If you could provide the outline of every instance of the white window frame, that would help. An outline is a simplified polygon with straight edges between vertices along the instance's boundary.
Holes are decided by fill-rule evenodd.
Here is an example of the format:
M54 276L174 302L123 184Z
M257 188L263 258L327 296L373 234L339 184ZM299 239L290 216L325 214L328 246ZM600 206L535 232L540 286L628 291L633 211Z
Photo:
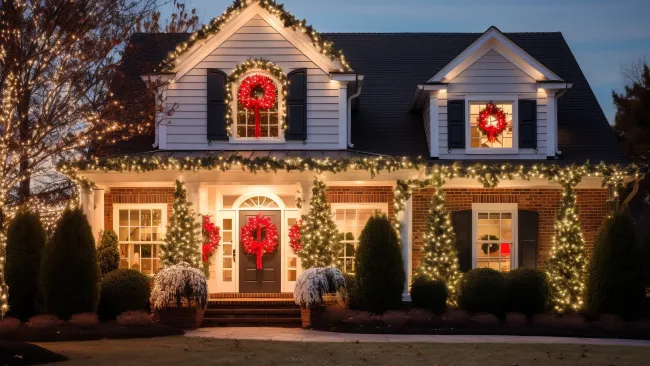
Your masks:
M513 226L512 229L511 265L510 270L518 268L518 203L472 203L472 238L471 242L472 248L472 267L473 269L477 268L478 260L478 250L477 246L478 228L478 213L511 213Z
M125 242L119 241L119 210L161 210L162 230L161 235L164 239L166 233L167 221L167 204L113 204L113 230L118 234L118 245L126 244L131 245L143 245L154 244L159 246L159 257L160 255L160 247L164 242L164 240L148 242Z
M466 144L465 150L466 154L519 154L518 129L518 102L519 98L517 94L484 94L482 95L466 95L465 98L465 130L466 134L465 138ZM478 102L476 101L486 102L486 103L491 101L508 103L512 102L513 106L512 121L513 131L512 148L471 148L471 126L473 122L470 115L470 102Z
M232 127L232 135L229 139L230 143L285 143L285 134L282 127L284 122L285 108L285 102L283 96L284 91L280 82L275 76L270 73L263 70L253 70L243 75L233 83L231 88L233 99L231 103ZM278 137L262 137L258 138L252 137L238 137L237 127L239 122L238 104L238 93L241 82L247 77L252 76L253 75L262 75L270 78L275 84L277 89L278 109Z
M341 209L374 209L384 214L388 215L388 203L332 203L331 206L334 221L336 222L336 210ZM355 241L356 241L358 247L358 236ZM345 268L342 268L342 271L345 271ZM345 267L345 263L343 263L343 267ZM338 228L341 233L340 228L336 227ZM343 241L345 242L345 237Z

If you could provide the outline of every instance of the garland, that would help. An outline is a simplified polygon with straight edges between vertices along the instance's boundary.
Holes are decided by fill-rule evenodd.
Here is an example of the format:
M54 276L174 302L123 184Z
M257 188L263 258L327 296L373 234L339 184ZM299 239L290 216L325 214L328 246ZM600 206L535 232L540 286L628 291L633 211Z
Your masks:
M293 249L294 253L298 253L302 249L301 242L301 229L303 221L301 219L300 221L290 227L289 232L289 240L290 240L289 244L292 249Z
M203 215L202 224L202 234L203 238L202 245L202 257L204 263L209 263L212 257L218 248L221 239L219 227L214 224L211 219L210 215Z
M277 247L278 237L277 227L271 222L271 218L262 216L260 213L258 216L250 218L249 219L247 224L240 229L241 240L245 253L251 255L256 255L256 268L259 270L263 268L262 261L262 256L267 253L271 253L275 251Z
M350 71L351 69L342 52L334 48L332 43L319 34L311 25L307 25L305 20L300 20L284 9L284 5L278 4L273 0L257 0L260 6L267 11L281 20L286 28L290 28L309 37L313 46L324 55L334 61L338 61L341 65L341 71ZM253 2L249 0L236 0L221 15L212 19L209 24L204 25L201 29L193 33L190 37L188 41L182 43L169 53L167 57L160 65L161 71L172 71L176 60L196 43L220 32L227 23L247 8Z
M234 122L232 114L235 97L233 89L233 85L244 75L258 71L269 73L279 81L281 92L278 94L283 104L286 100L288 91L288 80L285 74L281 68L269 61L262 58L256 59L251 58L237 65L235 69L228 77L226 83L225 101L226 107L226 126L228 136L233 136L232 127ZM287 126L287 115L280 108L279 113L279 120L282 121L282 129L286 132ZM242 82L242 88L246 87Z

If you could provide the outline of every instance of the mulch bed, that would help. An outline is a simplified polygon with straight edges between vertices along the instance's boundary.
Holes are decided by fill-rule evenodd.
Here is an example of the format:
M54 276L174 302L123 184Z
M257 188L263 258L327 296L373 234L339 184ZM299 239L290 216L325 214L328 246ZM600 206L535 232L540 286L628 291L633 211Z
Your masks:
M63 356L38 346L31 344L22 342L10 341L0 341L0 364L5 365L35 365L65 361L68 359Z
M5 340L29 342L50 342L83 341L109 339L148 338L181 335L185 333L182 330L157 323L139 326L123 326L114 321L109 322L101 322L95 326L87 327L83 327L67 324L45 328L31 328L23 324L17 331L5 334L0 334L0 340Z

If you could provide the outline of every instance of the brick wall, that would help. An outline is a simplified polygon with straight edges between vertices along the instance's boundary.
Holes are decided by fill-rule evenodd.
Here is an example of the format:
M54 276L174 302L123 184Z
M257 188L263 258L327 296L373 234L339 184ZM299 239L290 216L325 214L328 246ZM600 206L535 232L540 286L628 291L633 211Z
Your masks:
M519 209L539 212L539 252L540 266L544 267L550 256L555 216L560 206L561 190L557 189L445 189L446 199L446 206L449 211L471 210L473 203L517 203ZM607 214L607 206L608 192L604 189L577 189L580 220L588 253L593 247L596 234ZM417 268L422 254L423 237L432 189L427 189L414 193L413 198L413 268Z
M106 193L104 198L105 208L104 224L106 229L113 229L113 204L123 203L126 204L136 204L140 203L145 204L162 204L166 203L168 207L166 215L171 216L174 188L111 188Z
M361 186L347 187L332 186L334 187L328 187L327 196L329 203L388 203L388 215L390 219L393 219L394 213L394 199L393 188L388 186L369 186L365 187Z

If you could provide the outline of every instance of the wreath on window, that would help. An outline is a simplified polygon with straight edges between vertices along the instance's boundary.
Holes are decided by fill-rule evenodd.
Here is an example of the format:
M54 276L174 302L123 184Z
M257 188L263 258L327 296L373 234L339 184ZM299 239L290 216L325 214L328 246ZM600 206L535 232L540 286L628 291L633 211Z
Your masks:
M484 254L488 254L488 250L490 254L496 253L499 249L499 244L495 243L485 243L481 245L481 248L484 253ZM497 236L493 235L486 235L488 234L481 236L480 240L491 240L498 241L499 239Z
M482 133L487 136L489 142L494 142L498 136L502 134L507 127L507 120L506 113L500 108L491 102L489 102L481 111L480 109L477 119L477 126Z
M254 110L255 120L255 137L257 138L261 137L261 125L260 110L267 110L272 109L276 105L277 95L277 90L274 82L269 77L262 75L252 75L245 78L241 83L239 88L238 99L239 103L245 108Z
M271 218L258 214L259 215L248 219L248 223L242 227L240 233L242 245L245 253L247 254L256 256L256 268L259 270L263 268L262 263L262 258L264 254L271 253L277 249L278 237L277 227L271 222Z

